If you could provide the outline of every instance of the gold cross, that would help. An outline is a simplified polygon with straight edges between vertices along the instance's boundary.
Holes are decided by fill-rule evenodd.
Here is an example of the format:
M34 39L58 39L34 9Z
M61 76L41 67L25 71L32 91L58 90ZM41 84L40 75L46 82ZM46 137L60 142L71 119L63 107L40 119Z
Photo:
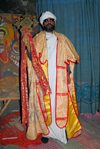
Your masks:
M19 30L20 28L20 30L22 33L24 28L28 28L30 30L27 32L31 32L32 30L32 26L36 27L35 26L39 23L38 22L37 20L33 18L32 20L32 17L30 15L29 16L27 12L21 17L22 18L13 25L16 26Z

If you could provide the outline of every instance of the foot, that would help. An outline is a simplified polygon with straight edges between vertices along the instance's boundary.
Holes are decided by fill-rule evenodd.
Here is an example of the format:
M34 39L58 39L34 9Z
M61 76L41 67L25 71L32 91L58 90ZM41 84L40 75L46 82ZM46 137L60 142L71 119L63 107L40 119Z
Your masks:
M49 139L45 137L42 137L41 140L44 144L48 143Z

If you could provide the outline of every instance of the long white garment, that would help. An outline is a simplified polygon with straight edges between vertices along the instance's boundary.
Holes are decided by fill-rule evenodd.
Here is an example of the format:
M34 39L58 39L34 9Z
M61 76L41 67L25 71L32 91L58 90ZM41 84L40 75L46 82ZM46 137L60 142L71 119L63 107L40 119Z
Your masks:
M65 128L61 129L56 125L55 120L55 94L56 78L56 56L57 42L57 38L54 34L48 33L46 32L47 45L48 51L48 69L49 83L52 93L50 97L51 98L51 102L52 118L52 124L48 127L50 131L49 135L48 135L45 137L50 137L58 140L66 144L67 142L65 131Z

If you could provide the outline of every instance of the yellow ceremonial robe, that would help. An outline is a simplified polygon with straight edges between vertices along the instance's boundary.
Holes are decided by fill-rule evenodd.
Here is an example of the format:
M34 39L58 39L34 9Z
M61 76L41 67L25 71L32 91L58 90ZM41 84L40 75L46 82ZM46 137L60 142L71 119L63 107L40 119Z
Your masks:
M55 34L57 37L57 50L56 73L56 112L55 110L56 115L55 120L56 118L56 125L60 128L66 127L67 135L69 139L80 134L80 130L82 129L80 122L77 116L78 115L77 100L76 102L75 89L73 76L74 70L74 63L79 62L79 57L72 44L68 38L62 34L55 32ZM50 95L43 96L43 94L41 88L39 84L39 81L37 77L34 69L30 60L28 58L27 63L28 68L29 86L29 125L28 130L26 135L28 139L34 140L40 132L41 133L46 135L49 134L49 130L47 126L48 124L48 127L51 123L51 112ZM48 80L48 59L47 61L48 56L47 47L46 36L45 31L43 31L39 33L33 38L33 42L37 52L37 56L39 57L40 61L40 63L44 71L47 78ZM72 72L70 76L71 78L71 82L68 86L68 82L67 65L68 63Z

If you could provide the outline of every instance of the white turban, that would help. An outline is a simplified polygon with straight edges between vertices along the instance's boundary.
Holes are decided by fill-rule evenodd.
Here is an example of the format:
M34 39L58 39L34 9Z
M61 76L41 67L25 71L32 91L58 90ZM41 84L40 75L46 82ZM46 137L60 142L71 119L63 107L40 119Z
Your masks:
M56 23L56 16L50 12L48 11L47 10L44 14L43 12L40 18L40 22L42 26L44 20L48 18L51 18L55 20Z

